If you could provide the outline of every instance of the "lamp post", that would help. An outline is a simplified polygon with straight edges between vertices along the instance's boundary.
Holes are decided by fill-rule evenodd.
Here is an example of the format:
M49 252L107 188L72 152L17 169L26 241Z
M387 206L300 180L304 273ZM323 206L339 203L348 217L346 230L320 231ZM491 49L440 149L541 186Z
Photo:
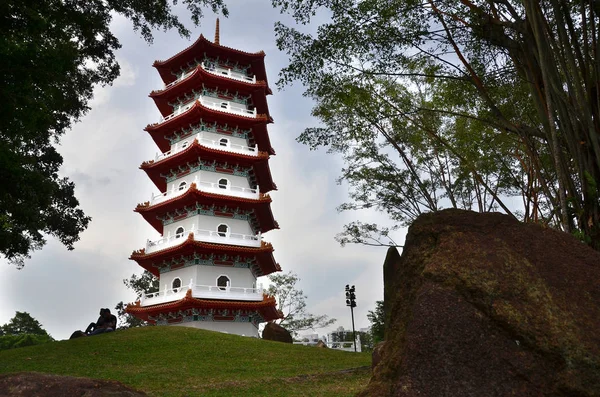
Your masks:
M349 287L351 286L347 285L345 286L346 298L346 306L349 306L351 310L352 322L353 336L354 348L355 353L356 351L356 340L354 320L353 312L353 308L356 307L356 303L355 286Z

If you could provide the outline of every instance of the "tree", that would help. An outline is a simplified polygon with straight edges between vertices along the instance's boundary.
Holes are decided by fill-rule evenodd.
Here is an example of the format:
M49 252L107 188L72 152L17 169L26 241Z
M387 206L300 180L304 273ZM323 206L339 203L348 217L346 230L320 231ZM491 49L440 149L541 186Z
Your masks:
M341 206L340 210L372 208L387 212L396 224L406 225L421 213L451 207L482 211L499 210L525 221L542 223L573 234L600 250L600 91L597 52L599 11L592 2L576 4L565 0L522 1L504 0L427 1L399 0L384 2L369 0L273 0L273 4L292 14L299 23L307 23L319 7L327 8L332 21L319 27L315 37L277 23L277 46L289 54L291 62L281 73L280 86L299 81L307 88L305 94L317 101L312 113L322 121L323 127L306 129L297 139L313 148L324 146L343 155L346 163L341 179L350 182L352 202ZM349 242L383 244L389 230L358 222L349 225L338 238L342 244ZM519 210L513 203L511 196L523 200Z
M17 311L15 316L6 324L1 327L4 335L20 335L27 334L36 335L49 336L47 332L42 327L40 323L32 317L29 313L25 312L21 312Z
M108 30L113 15L120 14L131 20L134 28L148 42L152 41L151 29L176 29L184 37L190 33L171 10L176 1L140 2L111 0L101 1L75 0L67 2L58 0L26 1L6 0L0 6L0 82L0 139L0 254L21 268L32 251L41 248L45 243L44 235L55 236L70 250L91 219L80 209L74 194L74 184L57 174L63 160L55 147L64 133L87 113L94 86L111 84L120 73L114 52L120 47L119 40ZM197 25L202 15L202 7L209 6L216 12L220 11L228 15L222 0L183 0L191 14L192 22Z
M283 318L275 322L288 330L295 335L300 331L311 329L323 328L334 323L336 319L330 318L326 315L315 315L311 314L306 311L306 301L307 297L302 290L297 289L296 284L300 279L296 274L291 271L285 274L273 274L268 276L271 284L268 289L268 294L275 297L277 301L277 307L283 314Z
M374 311L368 311L367 317L371 323L371 334L373 341L374 345L385 340L385 315L383 301L376 301L376 306Z
M159 280L151 273L146 270L141 274L143 275L138 276L134 274L128 279L124 279L123 282L127 287L136 293L136 299L140 299L143 294L158 292L159 288ZM140 319L125 312L125 305L123 301L121 301L114 307L117 312L119 329L124 329L149 325L146 321Z
M28 312L16 312L14 317L6 324L0 327L0 350L3 350L40 344L51 342L55 340L42 327L40 323L32 317Z

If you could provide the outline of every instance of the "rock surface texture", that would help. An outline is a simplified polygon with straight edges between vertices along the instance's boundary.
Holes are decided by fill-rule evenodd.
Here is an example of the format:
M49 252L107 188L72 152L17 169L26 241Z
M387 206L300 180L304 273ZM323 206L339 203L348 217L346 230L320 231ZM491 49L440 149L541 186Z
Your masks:
M38 373L28 372L23 373L7 374L0 375L0 397L73 397L77 396L90 397L141 397L148 395L123 385L119 382L113 381L65 376Z
M290 333L284 328L279 325L272 322L268 322L263 330L262 337L263 339L268 340L281 342L288 343L293 343L293 339Z
M386 343L369 384L362 396L600 396L600 254L566 234L537 225L520 223L506 215L494 213L485 214L456 210L447 210L420 216L409 229L402 255L390 248L384 265L386 325Z

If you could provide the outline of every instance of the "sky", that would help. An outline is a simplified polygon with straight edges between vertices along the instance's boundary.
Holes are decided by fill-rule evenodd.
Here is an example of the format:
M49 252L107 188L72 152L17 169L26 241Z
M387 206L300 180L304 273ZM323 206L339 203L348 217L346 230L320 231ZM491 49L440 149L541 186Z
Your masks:
M71 252L50 236L46 246L33 254L21 271L0 259L0 325L6 323L19 311L29 312L56 339L67 339L74 330L83 329L96 318L101 307L113 308L119 301L132 302L136 296L124 286L123 280L143 271L136 263L128 259L132 252L145 246L146 240L159 238L155 230L133 211L137 203L147 201L157 190L139 166L143 161L153 158L158 149L143 127L159 120L160 114L147 94L163 85L157 72L151 65L155 59L164 60L187 47L201 34L213 40L216 16L208 10L199 27L193 27L183 7L175 10L192 29L190 39L181 38L176 32L154 32L154 42L149 46L123 17L116 16L110 27L123 46L116 54L121 67L121 76L110 87L98 87L91 103L92 110L63 137L59 149L65 160L60 173L74 181L81 208L93 219ZM348 199L348 186L335 183L343 165L342 159L323 150L313 151L294 140L305 128L318 125L318 121L309 114L314 103L302 96L304 89L298 84L278 91L275 86L280 70L287 65L287 55L277 50L273 26L277 20L293 26L292 20L271 7L268 0L229 1L229 18L220 17L220 41L222 45L250 52L264 51L268 80L273 92L268 98L270 112L275 122L269 126L270 141L277 154L270 159L271 173L279 189L271 193L273 213L281 228L264 234L264 240L273 243L275 258L284 272L292 271L301 278L297 286L307 295L308 312L338 319L330 328L316 330L321 335L340 327L351 329L350 309L345 306L344 286L348 284L356 286L357 306L354 313L356 329L369 327L367 314L383 296L383 278L382 267L387 248L356 245L341 246L333 239L346 223L356 220L386 223L386 217L371 210L339 213L335 208ZM300 27L305 31L314 32L318 24L328 21L326 15L318 15L311 25ZM391 236L399 245L404 241L405 229ZM259 279L265 286L269 281L264 277Z

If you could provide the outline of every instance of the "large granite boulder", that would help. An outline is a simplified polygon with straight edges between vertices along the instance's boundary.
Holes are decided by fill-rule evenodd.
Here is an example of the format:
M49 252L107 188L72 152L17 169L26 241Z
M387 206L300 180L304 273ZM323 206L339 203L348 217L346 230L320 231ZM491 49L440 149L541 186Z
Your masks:
M287 343L293 343L293 339L289 331L277 324L269 321L266 325L263 331L262 336L263 339Z
M522 224L506 215L496 213L482 214L466 211L447 210L420 216L409 229L402 255L390 248L384 265L386 325L386 341L368 387L360 396L600 396L600 254L566 234L534 224Z

